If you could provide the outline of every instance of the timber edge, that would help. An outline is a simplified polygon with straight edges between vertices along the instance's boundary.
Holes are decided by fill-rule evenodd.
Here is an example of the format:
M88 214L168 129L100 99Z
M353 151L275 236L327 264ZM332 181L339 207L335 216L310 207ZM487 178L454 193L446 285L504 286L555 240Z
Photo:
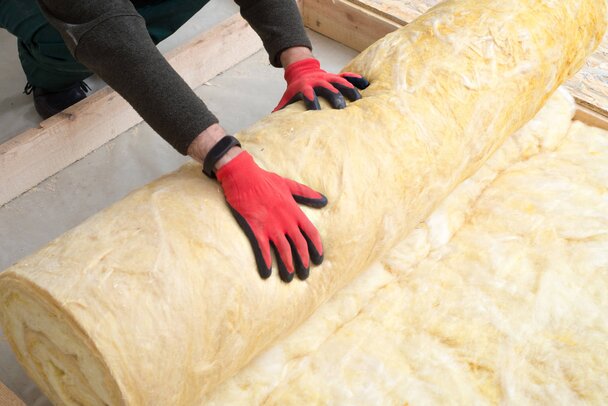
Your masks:
M142 121L141 117L113 90L106 87L61 113L40 123L39 127L25 131L0 145L0 207ZM308 28L356 50L361 51L385 35L407 24L441 0L295 0L300 8L305 24ZM245 21L238 14L231 17L166 55L171 64L191 87L195 88L262 49L261 41ZM597 66L608 66L608 40L605 39L600 48L590 59L586 67L565 85L577 100L577 110L574 119L608 131L608 84L603 79L603 71Z
M0 383L0 406L25 406L25 404L20 398L1 382Z

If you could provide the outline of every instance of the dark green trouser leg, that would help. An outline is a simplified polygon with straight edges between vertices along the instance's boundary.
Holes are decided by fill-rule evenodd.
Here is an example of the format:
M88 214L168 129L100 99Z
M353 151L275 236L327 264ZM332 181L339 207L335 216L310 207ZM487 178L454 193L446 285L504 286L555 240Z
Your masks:
M22 67L29 83L33 86L53 91L60 90L70 86L90 76L91 72L73 58L64 43L59 33L48 23L42 14L35 0L0 0L0 28L4 28L17 37L19 54ZM210 0L162 0L136 8L144 18L150 35L154 42L158 43L173 33L205 5Z

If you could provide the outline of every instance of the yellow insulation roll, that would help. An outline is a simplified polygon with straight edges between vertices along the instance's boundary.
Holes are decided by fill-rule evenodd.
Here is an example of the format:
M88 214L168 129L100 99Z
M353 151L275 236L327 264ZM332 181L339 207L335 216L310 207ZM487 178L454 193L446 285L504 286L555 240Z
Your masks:
M261 281L247 240L227 209L219 185L204 178L198 165L188 163L178 171L153 182L96 215L0 275L0 322L21 364L55 404L199 405L207 392L248 363L256 354L295 328L328 298L390 249L432 211L458 184L471 175L509 135L531 119L558 85L575 72L600 41L606 26L604 0L464 0L445 2L407 26L372 45L344 69L364 74L372 83L361 99L343 110L304 112L296 105L266 118L237 135L261 166L304 183L324 193L330 201L325 210L305 210L323 235L326 260L305 282L282 283L277 276Z

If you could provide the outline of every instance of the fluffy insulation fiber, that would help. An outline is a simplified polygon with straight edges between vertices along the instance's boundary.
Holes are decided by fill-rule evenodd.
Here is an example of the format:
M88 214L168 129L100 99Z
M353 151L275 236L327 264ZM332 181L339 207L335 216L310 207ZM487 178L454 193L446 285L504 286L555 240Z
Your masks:
M205 404L263 404L274 405L309 404L360 405L501 404L602 405L608 398L608 191L608 132L576 122L570 125L575 103L565 91L557 93L531 122L509 139L474 176L459 185L428 218L384 257L318 309L313 316L291 334L257 357L251 364L211 393Z
M574 73L597 45L605 30L605 2L594 0L462 0L443 3L413 23L375 43L345 68L365 75L372 83L361 100L340 111L303 112L295 106L268 117L237 135L262 166L310 185L327 195L330 203L324 210L306 210L324 237L326 261L306 281L284 284L276 277L261 281L246 238L230 215L217 184L203 178L198 165L191 164L142 188L3 272L0 278L0 321L18 359L55 404L200 405L217 385L236 373L259 353L300 325L323 303L388 252L426 218L448 194L480 168L503 142L537 113L558 85ZM402 279L412 285L389 284L373 311L388 316L375 319L390 326L393 305L413 319L424 316L424 307L435 294L438 314L418 320L436 330L437 347L460 339L468 349L480 330L479 356L490 354L500 336L496 330L481 330L484 319L449 295L481 281L467 273L459 279L456 270L468 270L479 257L479 274L496 255L482 244L488 239L480 235L477 247L447 263ZM445 355L428 344L427 351L403 353L403 357L420 357L413 365L416 373L433 375L432 365L450 364ZM348 372L363 378L384 373L390 381L390 368L374 370L373 353L388 350L391 342L382 343L379 329L378 340L367 348L370 361L357 364ZM447 366L435 379L455 382L454 390L469 393L457 384L459 363L453 362L453 372ZM393 341L395 363L399 363L399 346L417 338L395 324L404 341ZM373 336L374 323L371 319L347 334ZM444 295L427 280L416 283L414 276L435 278L436 284L453 285ZM413 375L399 374L407 385L393 389L401 392L409 385L425 385ZM487 365L471 361L481 388ZM339 352L329 350L322 356L336 368L340 365ZM506 208L499 220L518 222ZM301 375L313 386L323 375ZM519 248L505 257L514 262L522 257ZM286 385L287 401L298 398L297 386L290 392ZM413 299L417 289L424 289L420 300ZM511 307L523 300L514 294ZM404 293L412 298L389 299ZM513 379L523 378L515 371Z

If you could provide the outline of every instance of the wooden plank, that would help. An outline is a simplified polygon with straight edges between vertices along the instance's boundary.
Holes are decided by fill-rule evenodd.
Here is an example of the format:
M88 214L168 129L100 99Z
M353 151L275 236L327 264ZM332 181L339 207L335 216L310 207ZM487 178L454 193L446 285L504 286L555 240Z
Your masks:
M584 67L570 80L566 82L565 86L575 98L578 104L583 106L600 114L608 117L608 34L607 34L598 48L587 60Z
M9 389L0 382L0 406L25 406L25 404Z
M608 131L608 117L605 116L595 111L580 105L578 105L573 119L580 121L588 125L600 128Z
M373 13L373 12L344 0L303 0L303 18L305 25L311 29L354 49L360 51L366 48L378 39L395 30L402 25Z
M443 1L440 0L349 0L354 4L362 7L374 13L394 21L402 25L409 23L435 5Z
M107 87L60 113L40 123L40 127L28 130L0 145L0 205L4 204L76 161L140 122L141 118L124 99L111 89ZM170 63L191 87L197 87L261 49L262 45L260 39L243 19L239 15L235 15L166 55Z
M304 20L308 27L357 50L361 51L389 32L412 21L442 0L314 0L305 0ZM575 98L578 104L607 117L608 117L608 35L606 35L596 52L588 58L583 68L570 80L566 82L565 86Z

